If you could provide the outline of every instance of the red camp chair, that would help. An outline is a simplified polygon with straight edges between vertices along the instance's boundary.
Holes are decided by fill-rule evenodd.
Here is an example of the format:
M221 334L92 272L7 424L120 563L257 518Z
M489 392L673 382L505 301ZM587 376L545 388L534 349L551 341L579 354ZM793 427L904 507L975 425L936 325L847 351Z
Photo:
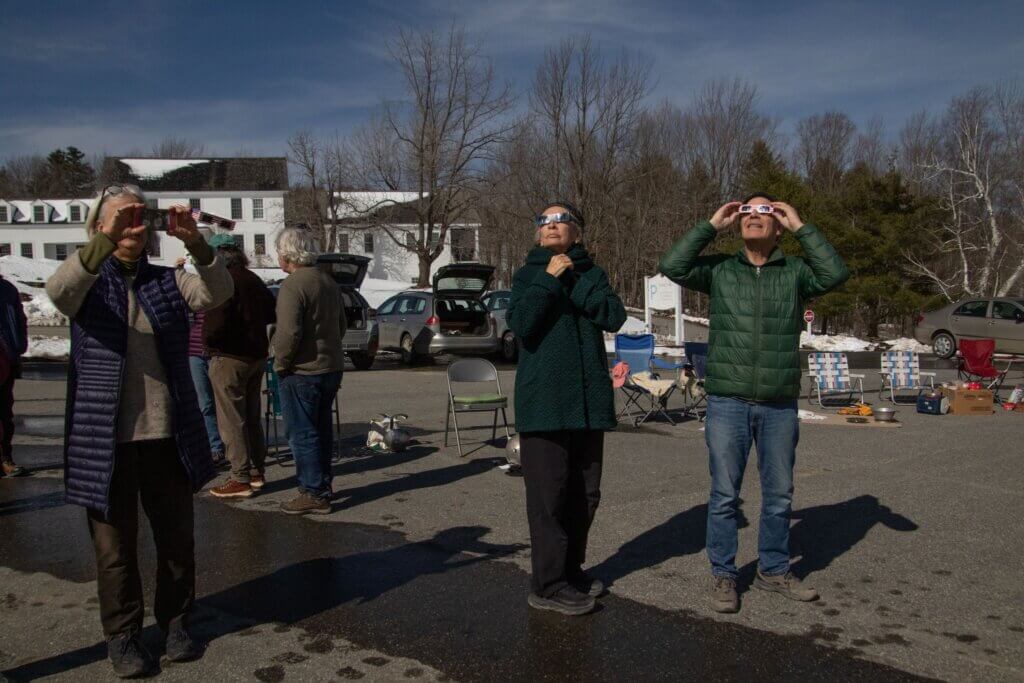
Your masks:
M961 380L966 381L980 382L988 389L992 391L996 402L1000 402L998 392L1008 372L1008 368L1000 371L993 364L993 356L995 348L995 339L978 339L976 340L961 340L959 349L961 357L958 369L958 375Z

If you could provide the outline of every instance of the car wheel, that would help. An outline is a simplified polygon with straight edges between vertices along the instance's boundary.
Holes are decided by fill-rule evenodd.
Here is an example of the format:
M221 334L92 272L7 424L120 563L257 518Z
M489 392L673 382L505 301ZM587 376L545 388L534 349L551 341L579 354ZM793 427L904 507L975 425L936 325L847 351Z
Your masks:
M509 362L515 362L518 354L518 343L515 335L511 332L506 332L501 341L501 356L504 361Z
M415 356L412 337L407 333L401 337L400 348L401 360L403 364L411 365L415 360Z
M369 370L372 366L375 360L375 354L372 354L364 352L353 352L349 354L354 366L357 370Z
M947 332L940 332L933 337L932 342L934 352L940 359L947 359L953 356L956 351L956 342L954 337Z

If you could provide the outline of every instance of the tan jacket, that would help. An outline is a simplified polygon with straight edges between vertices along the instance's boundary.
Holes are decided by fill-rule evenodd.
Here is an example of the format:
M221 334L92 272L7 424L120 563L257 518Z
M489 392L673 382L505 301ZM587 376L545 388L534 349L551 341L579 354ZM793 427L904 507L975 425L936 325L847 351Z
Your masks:
M295 374L315 375L344 370L344 357L342 339L347 329L347 322L338 286L329 275L314 266L297 268L281 285L276 304L277 327L273 337L271 351L275 356L274 369L281 375Z

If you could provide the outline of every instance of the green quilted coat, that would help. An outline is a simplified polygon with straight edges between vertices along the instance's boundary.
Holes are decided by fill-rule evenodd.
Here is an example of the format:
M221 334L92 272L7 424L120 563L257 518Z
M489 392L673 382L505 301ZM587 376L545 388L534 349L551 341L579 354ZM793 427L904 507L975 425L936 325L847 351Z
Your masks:
M700 252L715 239L716 231L709 222L700 223L673 245L660 261L659 271L683 287L710 294L710 344L705 389L711 395L766 401L793 399L799 397L801 375L798 349L800 334L803 327L802 312L807 300L827 292L842 284L849 276L846 265L814 225L806 224L794 233L805 253L805 258L786 256L777 248L764 266L755 267L747 259L743 248L734 255L699 256Z
M515 417L517 432L573 430L613 430L616 426L614 399L603 335L604 331L616 332L627 319L623 304L612 288L604 271L594 264L583 245L574 245L567 254L574 266L557 279L545 271L554 252L538 246L529 252L526 263L514 275L507 322L520 341L520 352L515 385Z

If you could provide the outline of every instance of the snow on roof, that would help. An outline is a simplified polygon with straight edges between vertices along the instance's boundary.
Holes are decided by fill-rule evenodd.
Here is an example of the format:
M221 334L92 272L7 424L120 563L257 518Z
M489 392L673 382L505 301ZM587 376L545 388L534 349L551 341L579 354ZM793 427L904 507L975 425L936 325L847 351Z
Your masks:
M345 191L335 193L342 202L339 213L339 218L348 218L370 213L383 207L407 203L415 201L419 198L419 193L410 191Z
M142 180L149 180L159 178L173 171L183 168L200 164L210 163L211 159L174 159L152 158L119 158L120 161L129 167L131 174Z
M84 223L88 209L94 198L60 199L12 200L3 200L15 209L9 219L12 223L32 223L33 207L40 203L51 208L52 212L48 218L48 222L69 222L70 208L71 204L79 204L83 206L79 221Z
M60 267L61 261L42 258L33 259L15 255L0 256L0 275L11 281L30 282L44 282Z

